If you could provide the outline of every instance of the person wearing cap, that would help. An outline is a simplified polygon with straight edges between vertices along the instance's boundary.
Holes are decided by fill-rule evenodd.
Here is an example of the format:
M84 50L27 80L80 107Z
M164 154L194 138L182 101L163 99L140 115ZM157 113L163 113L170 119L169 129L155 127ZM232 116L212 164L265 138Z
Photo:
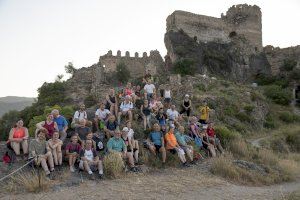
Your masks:
M114 152L118 154L124 159L128 159L128 161L130 168L131 171L136 172L137 170L134 164L134 161L133 156L131 152L128 152L127 147L124 141L121 136L121 132L118 130L116 130L114 136L115 137L110 138L108 142L107 143L107 148L109 153L113 153ZM124 135L127 134L126 131L121 131L124 132ZM131 148L130 150L132 150Z
M132 121L132 117L133 103L131 101L131 97L127 95L125 98L124 102L121 103L120 108L120 112L118 114L118 124L120 124L121 120L121 116L127 116L129 117L129 121Z
M207 124L208 120L209 122L210 114L210 109L207 105L207 103L205 100L203 103L203 107L202 105L199 110L200 110L200 117L199 122L202 124Z
M181 109L180 114L186 113L187 115L188 118L190 116L192 103L190 99L189 100L189 96L190 95L186 94L183 100L181 105Z
M188 167L187 161L185 157L185 153L183 149L182 149L178 143L174 134L175 126L176 125L172 124L170 126L170 130L165 134L166 148L167 150L173 154L177 154L181 162L183 167Z

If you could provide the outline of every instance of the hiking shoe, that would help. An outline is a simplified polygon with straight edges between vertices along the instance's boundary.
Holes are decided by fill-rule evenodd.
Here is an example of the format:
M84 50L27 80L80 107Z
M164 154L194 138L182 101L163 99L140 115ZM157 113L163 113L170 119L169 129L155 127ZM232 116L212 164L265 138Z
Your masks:
M132 167L131 166L130 171L135 173L138 172L137 168L136 167Z
M73 174L75 171L75 170L73 166L70 166L70 170Z
M182 164L182 167L190 167L190 165L186 162Z
M189 163L192 165L196 165L197 164L196 161L194 161L194 160Z
M54 179L54 175L53 172L51 172L45 176L50 180L53 180Z
M98 178L100 179L104 179L104 174L98 174Z

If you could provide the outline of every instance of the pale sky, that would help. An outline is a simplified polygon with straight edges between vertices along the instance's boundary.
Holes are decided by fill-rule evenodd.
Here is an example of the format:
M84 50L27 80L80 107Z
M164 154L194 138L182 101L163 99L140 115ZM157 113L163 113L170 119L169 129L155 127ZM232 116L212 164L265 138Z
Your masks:
M64 74L64 67L68 62L72 62L76 68L87 67L98 62L99 56L105 54L108 50L112 50L115 56L117 50L121 50L123 56L128 49L132 57L136 51L141 55L144 51L148 52L156 49L161 52L162 58L166 53L164 42L164 35L166 28L166 17L175 10L182 10L205 15L217 17L226 12L231 5L246 3L251 5L255 4L261 7L263 28L263 46L270 44L281 47L295 46L300 44L300 28L299 24L300 16L300 0L171 0L0 0L0 97L7 95L37 97L37 90L45 81L53 82L57 74Z

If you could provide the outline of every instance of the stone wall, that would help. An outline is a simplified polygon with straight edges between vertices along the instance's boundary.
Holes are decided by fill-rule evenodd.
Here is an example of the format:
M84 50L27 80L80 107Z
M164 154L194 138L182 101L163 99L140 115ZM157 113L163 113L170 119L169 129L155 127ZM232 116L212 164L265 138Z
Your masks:
M242 5L237 5L233 6L227 11L226 15L221 14L221 18L218 18L195 14L183 11L176 11L171 14L167 19L167 32L172 31L178 31L181 29L191 37L201 42L208 42L229 43L232 37L238 35L243 35L256 50L261 51L262 49L262 35L261 12L259 6L252 6L245 4Z
M279 73L280 72L280 68L283 64L285 59L291 59L297 61L297 67L300 68L300 45L293 47L284 48L274 47L270 45L264 47L264 52L267 58L267 59L271 66L272 74L275 75Z
M102 56L100 56L99 62L101 63L105 73L115 72L116 71L116 67L119 63L123 62L128 68L132 77L140 77L144 75L147 69L148 70L149 70L152 75L154 75L158 73L164 66L164 62L160 54L157 50L153 50L155 51L150 51L149 57L145 51L142 56L141 58L137 52L136 52L134 56L135 57L131 57L129 52L127 51L126 50L125 56L121 56L121 51L117 51L117 55L113 56L112 51L108 51L108 53Z

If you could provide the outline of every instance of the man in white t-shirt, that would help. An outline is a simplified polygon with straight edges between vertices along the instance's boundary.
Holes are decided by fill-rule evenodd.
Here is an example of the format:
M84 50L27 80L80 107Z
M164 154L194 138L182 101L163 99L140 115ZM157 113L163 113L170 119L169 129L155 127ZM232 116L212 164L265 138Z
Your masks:
M73 117L72 124L71 122L71 127L74 128L79 127L80 125L79 121L83 119L84 119L88 122L87 119L87 114L85 109L85 105L83 104L81 104L80 107L80 109L76 111ZM87 126L89 126L89 122L88 124L87 122Z
M107 122L108 119L111 113L110 112L107 108L106 110L105 107L104 103L100 103L99 109L96 110L95 115L95 121L98 132L100 127L100 129L104 128L105 122Z
M128 115L130 123L132 120L132 115L133 103L131 102L131 98L130 96L126 96L124 101L121 103L120 108L120 112L118 114L118 124L120 124L122 114L123 116L127 116Z
M82 149L80 152L80 157L81 159L79 164L79 168L83 170L87 171L90 176L91 179L94 179L93 172L94 171L98 170L99 174L99 178L103 178L103 167L102 162L97 155L96 151L92 148L92 144L93 144L92 140L86 140L85 143L85 149Z
M151 80L147 80L147 82L145 86L144 87L145 99L146 97L149 101L150 97L151 99L152 97L155 92L155 85L151 83Z
M174 109L176 108L175 105L171 105L171 108L167 110L167 115L169 120L172 121L177 121L179 116L179 112L176 110Z

